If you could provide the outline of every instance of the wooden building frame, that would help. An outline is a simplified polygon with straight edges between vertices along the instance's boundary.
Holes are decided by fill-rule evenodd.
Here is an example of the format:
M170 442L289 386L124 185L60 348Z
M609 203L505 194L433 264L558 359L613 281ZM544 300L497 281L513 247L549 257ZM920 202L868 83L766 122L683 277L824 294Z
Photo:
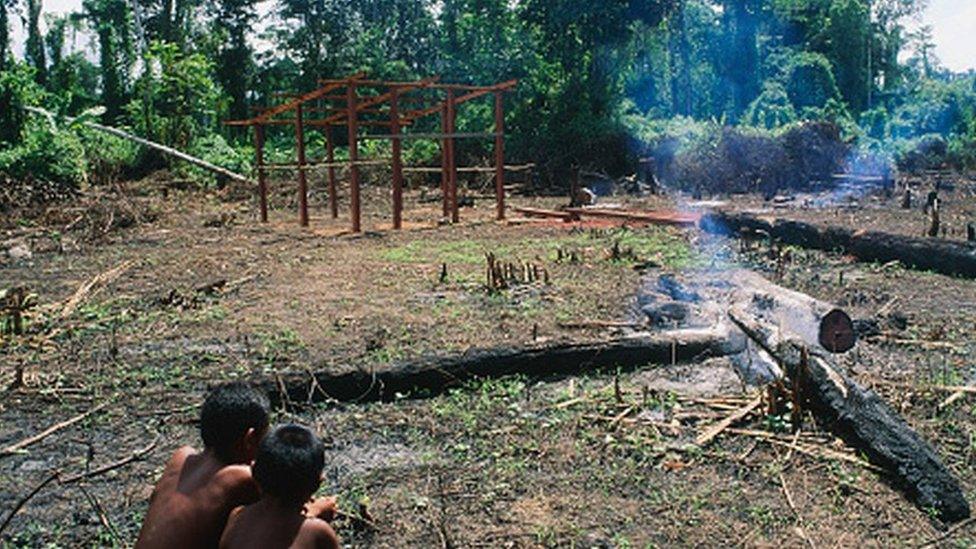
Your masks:
M488 86L440 83L437 77L407 82L369 80L363 72L342 78L320 80L318 89L302 94L275 94L285 99L281 104L261 109L250 119L226 121L225 125L252 127L254 131L255 161L261 222L268 221L267 171L278 168L294 169L297 173L299 224L304 227L309 226L307 170L318 168L327 168L329 207L332 218L338 218L336 167L349 167L351 230L361 232L360 167L378 162L359 158L357 142L368 139L389 139L391 143L393 229L402 229L403 199L403 172L408 169L402 163L402 140L407 139L437 139L441 146L441 186L443 215L454 223L459 221L457 174L455 140L467 138L494 138L494 179L497 220L505 219L504 108L504 93L512 90L518 81L512 80ZM481 133L459 133L454 126L459 105L484 96L494 97L494 131ZM265 132L267 126L295 126L296 164L268 164L264 158ZM326 140L325 162L309 163L306 157L305 128L321 128ZM349 147L349 160L337 162L334 156L334 128L345 126ZM437 133L404 132L418 119L438 114L441 119L441 131ZM361 133L362 127L383 128L387 133ZM370 89L373 95L359 95L362 89ZM428 96L417 96L418 92L426 92ZM465 170L477 170L481 168L461 168Z

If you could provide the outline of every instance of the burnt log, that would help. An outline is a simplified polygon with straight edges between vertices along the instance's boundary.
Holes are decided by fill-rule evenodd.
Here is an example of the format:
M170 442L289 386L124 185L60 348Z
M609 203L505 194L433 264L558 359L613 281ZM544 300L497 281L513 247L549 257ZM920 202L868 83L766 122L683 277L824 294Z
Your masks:
M853 447L864 452L870 461L890 473L896 484L922 511L933 512L942 522L951 523L970 518L970 508L959 483L941 461L934 449L876 394L848 377L827 355L799 340L780 336L780 330L767 326L756 317L740 308L733 308L728 315L744 332L782 365L787 376L799 390L799 396L805 409L812 411L818 422Z
M875 231L860 231L834 226L823 227L799 221L777 218L767 218L745 213L713 212L703 217L700 225L703 230L717 234L736 235L743 229L764 232L774 239L787 244L828 251L841 251L852 255L860 261L871 262L882 262L897 261L910 268L932 271L951 276L976 278L976 246L970 243L921 237L915 237Z
M343 401L390 401L402 395L419 396L434 396L476 378L494 378L519 374L539 378L610 369L632 370L654 364L672 364L737 353L744 349L745 340L739 332L727 326L703 330L675 330L653 335L642 335L589 343L558 343L536 346L473 349L458 355L431 355L407 362L395 363L374 371L359 370L342 372L328 371L313 373L314 383L308 374L290 374L263 383L274 400L298 402L328 399Z

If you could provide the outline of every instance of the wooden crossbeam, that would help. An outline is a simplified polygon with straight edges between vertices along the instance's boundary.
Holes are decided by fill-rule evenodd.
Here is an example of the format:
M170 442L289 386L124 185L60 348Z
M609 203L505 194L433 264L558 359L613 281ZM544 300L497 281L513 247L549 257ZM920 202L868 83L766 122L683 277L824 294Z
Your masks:
M472 100L497 91L508 89L516 85L518 81L514 79L488 87L479 88L464 95L459 96L454 99L455 106L456 105ZM439 104L428 108L417 111L412 115L407 117L407 120L411 121L434 114L439 113L443 107Z
M356 104L355 109L357 113L362 109L369 108L389 101L395 93L399 94L408 89L415 89L429 86L435 82L440 77L431 77L406 86L401 86L398 90L385 93L374 97L364 98L365 100ZM344 112L325 118L320 122L324 124L345 120L348 116L348 112Z
M348 85L365 77L365 73L361 72L350 76L340 81L333 82L318 89L301 95L288 102L272 107L258 115L248 120L224 122L225 124L233 126L252 125L266 123L276 115L293 110L299 105L319 98L325 96L338 89Z

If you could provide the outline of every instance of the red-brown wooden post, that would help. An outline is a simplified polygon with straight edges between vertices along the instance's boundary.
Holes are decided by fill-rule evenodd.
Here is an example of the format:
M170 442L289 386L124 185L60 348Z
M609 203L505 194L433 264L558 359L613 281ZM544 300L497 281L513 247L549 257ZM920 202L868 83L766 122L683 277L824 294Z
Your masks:
M324 130L327 145L328 179L328 190L331 215L333 219L338 218L337 190L336 185L336 177L334 163L334 143L331 125L325 125Z
M441 140L441 163L442 167L441 176L442 210L442 214L444 218L448 217L450 213L448 182L448 139L444 136ZM441 126L442 134L448 135L448 120L447 107L446 102L441 109Z
M358 127L356 107L357 100L355 83L350 82L347 88L347 117L349 158L350 164L349 172L350 182L350 194L352 225L352 231L358 234L361 230L360 189L359 185L358 160Z
M457 177L455 151L455 140L453 136L455 129L455 102L454 90L448 87L447 94L447 122L448 128L447 147L448 193L450 202L451 220L454 223L458 223L459 219Z
M260 221L267 224L268 218L267 189L266 175L264 168L264 144L265 138L263 125L258 124L254 126L255 134L255 146L256 168L258 183L259 204L260 210Z
M400 132L398 108L398 91L394 89L390 99L390 113L391 119L390 132L392 136L392 174L393 192L392 196L393 204L393 228L397 230L401 229L402 225L403 191L402 162L401 154L402 150L402 146L401 139L398 137Z
M306 162L304 138L303 109L300 103L296 107L295 114L296 118L295 123L296 151L297 157L299 210L300 226L305 227L309 226L308 207L308 193L306 177Z
M496 91L494 95L495 127L495 141L494 145L495 159L495 187L496 197L497 219L502 221L505 217L504 163L504 134L503 91Z

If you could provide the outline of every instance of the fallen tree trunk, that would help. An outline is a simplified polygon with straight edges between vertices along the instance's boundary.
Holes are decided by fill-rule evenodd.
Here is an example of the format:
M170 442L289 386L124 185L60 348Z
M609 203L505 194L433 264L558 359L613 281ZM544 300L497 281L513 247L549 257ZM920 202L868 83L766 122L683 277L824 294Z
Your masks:
M853 447L864 452L869 460L892 474L897 483L922 510L934 512L940 520L950 524L970 517L969 505L958 482L941 461L931 446L873 392L852 380L824 354L766 324L758 317L740 307L733 307L729 312L730 317L747 335L783 365L786 374L799 389L801 402L813 413L820 423Z
M821 227L803 222L779 218L765 217L744 213L714 212L703 217L700 226L706 231L718 234L737 235L743 232L762 232L786 244L829 251L840 250L852 255L861 261L874 262L898 261L908 267L923 270L928 270L952 276L976 278L976 244L932 238L915 237L872 231L858 231L836 226Z
M137 136L119 129L88 121L81 121L82 125L138 144L152 149L207 170L215 174L244 183L248 183L251 181L246 177L201 159L172 148ZM24 110L45 116L52 120L56 115L42 108L25 106ZM65 120L72 123L76 118L65 116Z
M564 211L580 216L588 216L601 218L618 219L625 221L640 222L655 224L686 226L693 226L699 223L701 216L696 213L692 213L672 211L650 211L616 210L596 208L575 208L571 207Z
M396 364L375 372L357 371L341 373L319 372L314 374L314 382L309 375L289 374L280 381L265 382L268 392L278 398L298 402L327 398L343 401L392 400L399 395L426 396L435 395L475 378L501 377L518 374L533 377L541 377L612 368L633 369L652 364L669 364L737 353L744 349L744 338L727 325L706 330L676 330L651 336L644 335L591 343L562 343L542 346L475 349L459 355L425 357L414 361Z

